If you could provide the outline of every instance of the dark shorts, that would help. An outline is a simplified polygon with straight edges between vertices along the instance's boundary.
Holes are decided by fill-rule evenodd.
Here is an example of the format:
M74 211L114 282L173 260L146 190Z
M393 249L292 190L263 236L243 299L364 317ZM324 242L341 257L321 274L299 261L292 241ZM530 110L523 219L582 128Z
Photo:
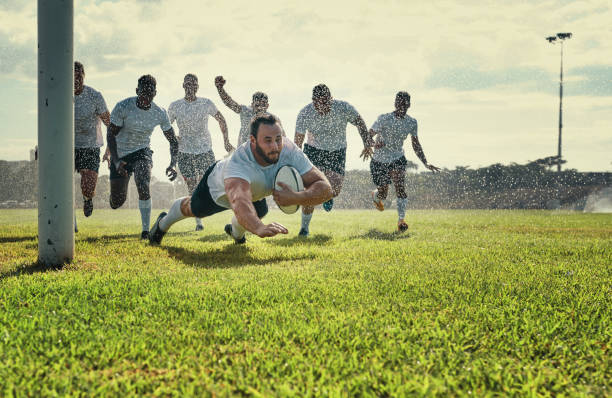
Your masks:
M153 163L152 158L153 151L148 148L143 148L127 155L119 159L127 163L124 167L128 172L128 176L131 176L137 163L141 161L144 161L148 163L148 166L152 168ZM110 172L110 179L120 179L125 177L119 175L114 165L111 161Z
M381 186L388 185L392 182L391 175L391 171L396 170L405 173L407 165L407 161L404 155L401 158L397 159L390 163L385 163L379 162L372 160L370 164L370 170L373 182L377 186Z
M90 170L98 172L100 163L100 148L75 148L75 170L78 172L82 170Z
M194 191L191 197L191 210L195 217L201 218L209 216L229 209L221 206L219 206L211 197L208 185L207 180L215 165L216 165L216 161L206 170L196 189ZM267 214L268 210L266 199L264 198L252 203L259 218L263 218Z
M332 151L321 150L307 144L304 144L304 149L303 151L312 163L321 170L327 170L332 171L341 175L345 175L346 148L340 150Z
M178 163L179 169L183 177L189 179L196 178L203 175L208 168L215 162L215 158L213 150L207 151L209 152L198 154L194 154L179 152L178 155Z

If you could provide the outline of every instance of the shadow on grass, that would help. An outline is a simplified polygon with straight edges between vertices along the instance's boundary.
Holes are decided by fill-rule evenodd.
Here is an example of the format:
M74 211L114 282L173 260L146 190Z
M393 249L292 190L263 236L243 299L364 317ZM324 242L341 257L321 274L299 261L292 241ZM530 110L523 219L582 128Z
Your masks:
M38 236L34 235L30 235L32 236L18 236L0 237L0 243L8 243L23 242L27 241L36 240Z
M315 255L311 254L305 255L276 255L264 258L256 257L251 254L252 249L244 245L229 244L220 250L202 251L192 251L181 247L169 246L161 246L161 248L167 251L169 256L185 264L208 269L215 268L223 268L240 267L248 265L268 265L279 262L308 259L314 259Z
M82 238L75 234L75 241L81 241L91 243L102 243L105 241L132 240L140 240L140 233L134 234L114 234L86 237ZM169 236L188 236L192 234L191 232L179 232L166 235ZM144 243L148 243L148 240L143 240Z
M231 239L227 234L223 233L224 234L206 235L205 235L199 238L198 241L204 242L208 242L212 243L213 242L226 241L230 242L232 240Z
M49 272L58 271L63 269L64 265L56 266L47 266L37 261L36 262L28 263L21 265L14 269L4 272L0 272L0 281L11 277L15 277L23 275L29 275L37 273Z
M274 238L266 241L267 244L278 246L288 247L296 245L321 245L325 244L333 238L329 235L316 234L318 235L312 235L306 238L298 236L295 236L291 238Z
M411 234L407 232L406 233L392 232L382 232L374 229L370 229L369 231L360 235L356 235L351 237L350 239L361 239L382 240L391 241L407 239L411 237Z

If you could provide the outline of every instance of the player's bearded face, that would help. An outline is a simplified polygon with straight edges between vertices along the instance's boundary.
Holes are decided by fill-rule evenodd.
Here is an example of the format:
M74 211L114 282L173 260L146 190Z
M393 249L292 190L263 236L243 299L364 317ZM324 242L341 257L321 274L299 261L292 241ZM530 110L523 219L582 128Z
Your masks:
M259 156L261 156L266 163L271 164L277 163L279 159L280 151L282 147L282 143L274 143L271 145L264 143L265 148L261 146L256 140L255 149Z

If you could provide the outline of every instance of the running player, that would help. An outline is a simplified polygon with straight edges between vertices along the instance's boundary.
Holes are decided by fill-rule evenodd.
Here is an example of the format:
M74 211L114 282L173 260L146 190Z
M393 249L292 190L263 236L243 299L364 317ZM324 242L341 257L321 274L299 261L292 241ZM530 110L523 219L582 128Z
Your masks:
M225 225L225 232L232 236L237 244L246 243L245 230L263 238L288 233L287 227L275 222L266 225L260 220L269 211L264 197L272 195L279 205L292 205L296 204L313 206L321 203L330 198L332 194L331 186L323 173L314 166L297 146L283 135L282 127L275 116L267 114L255 117L250 126L251 135L248 142L240 146L231 157L218 162L208 169L191 197L180 198L175 201L168 212L162 212L151 230L149 239L152 244L160 244L163 237L174 223L188 217L205 217L231 208L234 213L231 224ZM296 193L283 184L283 190L273 190L276 173L283 165L290 165L296 168L302 177L305 190Z
M384 210L384 202L388 193L388 185L393 182L397 194L398 232L405 232L409 227L405 221L405 214L407 203L407 195L405 189L405 176L407 161L404 154L403 145L408 136L412 136L412 145L415 152L426 168L434 172L438 172L439 168L428 163L417 136L417 120L407 115L407 111L410 106L410 95L404 91L399 91L395 99L395 111L380 115L370 130L370 135L376 138L372 160L370 164L370 168L373 181L377 188L371 194L374 205L380 211Z
M85 71L83 64L77 61L74 64L74 121L75 169L81 176L81 190L83 197L83 213L88 218L93 212L93 199L96 187L100 162L100 149L104 144L100 122L101 121L108 127L110 123L110 116L104 99L100 92L84 84ZM106 160L109 155L105 155Z
M252 101L251 106L241 105L234 101L224 89L226 82L222 75L215 78L215 85L224 104L230 108L231 110L240 115L240 130L238 138L238 146L239 146L248 141L250 133L249 126L252 120L256 116L260 116L266 113L269 105L267 95L262 92L255 92L252 97Z
M373 142L368 134L367 126L355 108L347 102L338 100L332 98L329 88L322 83L313 88L312 102L303 108L298 115L296 125L295 142L298 147L302 148L305 133L308 133L308 140L304 147L304 152L312 162L316 166L325 174L331 184L334 197L338 196L342 187L345 171L346 149L347 145L346 136L347 122L356 126L362 139L364 146L361 156L365 162L371 155ZM306 237L309 233L309 226L314 210L314 206L303 206L302 211L302 225L298 235ZM329 212L333 206L333 197L323 204L323 208Z
M208 117L212 116L217 120L224 139L225 150L230 153L234 148L229 141L226 121L210 99L195 96L199 88L197 76L188 73L184 78L183 87L185 91L185 97L170 104L168 111L170 123L176 121L179 134L178 139L179 143L178 164L180 172L187 185L189 194L192 194L198 183L207 169L216 161L212 146L211 136L208 127ZM200 218L196 218L196 232L203 229Z
M157 106L153 101L156 94L156 79L150 75L145 75L139 78L136 92L137 96L124 99L116 105L111 114L111 122L108 129L107 140L111 155L110 178L110 206L114 209L119 208L125 202L130 178L133 172L138 193L142 227L141 239L148 239L151 207L150 184L153 152L150 148L150 137L155 127L159 125L170 144L171 162L166 170L166 174L172 182L178 174L175 169L178 150L178 142L165 110Z

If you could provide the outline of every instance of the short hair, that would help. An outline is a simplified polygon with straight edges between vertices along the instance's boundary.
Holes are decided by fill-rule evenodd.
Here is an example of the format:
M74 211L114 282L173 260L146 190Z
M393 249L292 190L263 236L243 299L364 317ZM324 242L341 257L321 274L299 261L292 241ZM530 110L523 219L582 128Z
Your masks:
M253 102L263 100L268 100L268 96L265 93L261 92L258 91L253 94L252 99Z
M319 84L313 88L313 92L312 94L313 98L316 98L331 97L331 94L329 88L324 84Z
M151 90L151 91L155 90L156 86L156 79L151 75L147 74L142 76L138 79L138 88L140 89Z
M198 79L196 75L191 73L189 73L185 75L184 80L191 79L196 81L194 82L198 82Z
M410 96L408 92L404 91L400 91L396 94L396 98L398 98L407 102L411 101L410 100Z
M77 61L75 61L74 64L74 72L77 73L83 74L85 73L83 64L81 62Z
M257 116L253 118L250 124L250 132L252 136L257 137L258 130L261 124L269 125L273 125L280 122L276 116L269 113L264 113L263 115Z

